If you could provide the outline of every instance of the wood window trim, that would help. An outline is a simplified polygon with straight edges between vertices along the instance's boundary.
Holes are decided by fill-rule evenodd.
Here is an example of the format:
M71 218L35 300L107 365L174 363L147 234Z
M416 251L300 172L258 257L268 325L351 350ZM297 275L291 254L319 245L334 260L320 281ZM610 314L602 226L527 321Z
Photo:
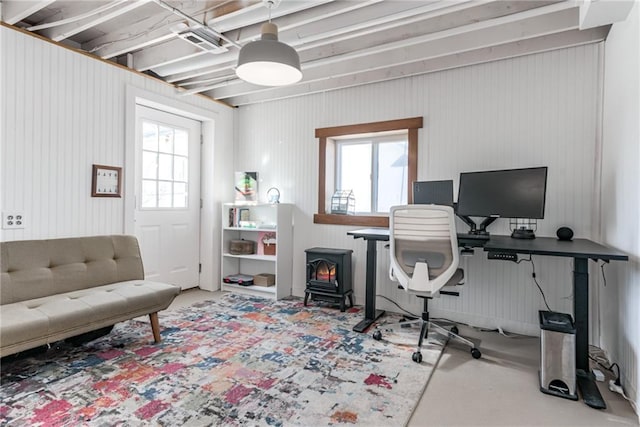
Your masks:
M389 227L389 221L388 216L358 215L339 215L326 213L327 179L327 150L333 147L326 141L333 137L390 131L406 130L408 134L408 166L407 187L408 203L412 203L412 194L411 187L413 182L417 180L418 130L423 127L423 118L419 117L360 124L315 129L315 137L319 139L319 153L318 210L314 217L314 223L319 224L352 225L370 227Z

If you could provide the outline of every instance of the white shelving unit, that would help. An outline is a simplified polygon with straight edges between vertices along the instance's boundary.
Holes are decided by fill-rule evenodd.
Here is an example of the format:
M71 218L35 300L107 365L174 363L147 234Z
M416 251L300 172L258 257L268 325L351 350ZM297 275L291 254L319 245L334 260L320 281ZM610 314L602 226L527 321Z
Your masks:
M221 290L245 293L278 299L290 296L292 291L292 271L293 221L292 212L293 204L243 204L227 203L222 205L222 211ZM245 286L232 283L225 283L222 279L227 276L236 274L255 275L261 273L275 274L275 286ZM246 255L233 254L229 252L231 241L243 239L256 242L256 254ZM259 240L265 233L275 233L276 238L275 255L263 255L262 250L262 244ZM231 225L230 209L248 209L248 219L244 217L245 226L240 227Z

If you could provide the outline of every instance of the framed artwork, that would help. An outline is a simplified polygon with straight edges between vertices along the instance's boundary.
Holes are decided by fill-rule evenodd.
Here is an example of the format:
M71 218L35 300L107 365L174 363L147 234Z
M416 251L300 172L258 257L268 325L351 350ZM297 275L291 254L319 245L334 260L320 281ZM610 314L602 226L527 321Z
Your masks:
M235 172L235 201L240 202L249 201L254 202L258 200L258 172Z
M122 168L118 167L99 165L94 164L92 171L92 197L122 197Z

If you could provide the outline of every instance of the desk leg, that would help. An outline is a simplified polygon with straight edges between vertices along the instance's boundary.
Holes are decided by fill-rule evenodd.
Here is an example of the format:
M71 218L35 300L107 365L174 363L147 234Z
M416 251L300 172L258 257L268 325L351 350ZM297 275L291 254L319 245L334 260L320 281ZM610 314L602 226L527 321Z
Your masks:
M589 319L588 315L589 307L589 290L588 259L580 258L574 258L574 309L576 332L576 355L577 381L578 387L585 402L588 406L599 409L606 409L606 404L598 389L593 376L590 372L589 365L589 328L588 323Z
M365 318L356 325L353 329L356 332L365 332L371 325L377 319L384 314L384 310L376 310L376 284L377 262L377 240L369 239L367 243L366 280L365 305Z

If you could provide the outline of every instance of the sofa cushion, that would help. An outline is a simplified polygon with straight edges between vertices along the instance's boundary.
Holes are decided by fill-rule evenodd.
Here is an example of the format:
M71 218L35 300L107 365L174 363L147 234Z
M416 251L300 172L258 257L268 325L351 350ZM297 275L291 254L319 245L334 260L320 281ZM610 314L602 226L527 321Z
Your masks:
M167 308L180 291L179 287L163 283L140 280L132 280L85 289L3 305L0 314L2 354L11 354L13 348L28 348L38 345L48 344L59 340L135 317L159 311Z
M36 310L32 310L20 303L3 305L0 313L1 319L0 342L2 342L2 346L15 344L15 343L32 341L42 336L42 331L49 331L49 318L43 313Z
M145 278L137 240L134 236L114 235L60 239L2 242L0 255L2 292L0 294L0 304L6 304L48 296L112 283Z

